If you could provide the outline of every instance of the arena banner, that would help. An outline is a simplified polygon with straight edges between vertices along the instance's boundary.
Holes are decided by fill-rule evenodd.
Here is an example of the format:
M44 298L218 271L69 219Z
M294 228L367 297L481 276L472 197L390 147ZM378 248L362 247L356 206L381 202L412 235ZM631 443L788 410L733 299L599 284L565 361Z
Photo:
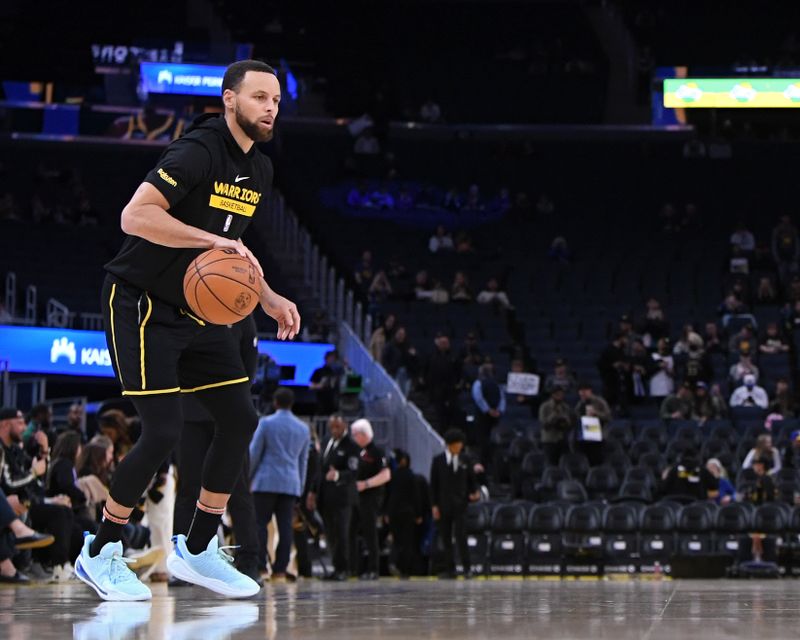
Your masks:
M686 78L664 79L664 106L671 108L800 108L800 78L749 78Z
M0 325L0 360L8 361L10 373L23 373L99 377L114 377L104 332L67 329ZM279 365L294 368L294 379L282 380L283 384L308 385L313 371L324 364L324 354L335 348L333 344L321 343L281 342L277 341L259 340L258 349L260 354L268 355Z
M140 67L140 72L143 89L148 93L189 95L212 96L220 96L223 78L226 67L214 65L161 63L155 62L141 62Z

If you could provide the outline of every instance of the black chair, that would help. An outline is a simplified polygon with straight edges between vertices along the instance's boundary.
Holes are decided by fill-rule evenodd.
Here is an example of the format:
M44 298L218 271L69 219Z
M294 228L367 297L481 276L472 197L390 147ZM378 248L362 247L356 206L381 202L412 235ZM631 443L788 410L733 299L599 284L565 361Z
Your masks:
M605 428L605 434L604 439L607 441L615 441L620 443L625 448L629 447L633 440L633 433L630 421L626 420L611 420Z
M571 477L568 471L559 467L547 467L544 471L541 481L536 488L540 503L554 499L556 490L558 483L564 480L570 480Z
M623 483L614 502L625 501L639 501L643 503L648 503L652 502L653 498L651 489L646 482L630 480Z
M738 432L729 421L721 421L709 426L709 439L718 439L728 443L729 447L734 448L737 446L739 438L739 434Z
M594 499L599 498L608 498L616 494L620 485L619 479L614 469L607 465L601 465L590 469L586 477L585 484L586 489L590 497Z
M717 552L726 554L739 558L742 543L751 528L751 519L752 509L741 503L730 503L722 506L717 512L715 524L716 536L716 543L715 547Z
M511 443L517 436L517 434L512 427L506 424L500 423L495 426L491 431L490 438L490 450L488 459L491 460L493 473L495 480L499 482L510 482L510 477L509 450Z
M672 434L672 440L682 440L690 443L693 448L698 449L701 443L701 430L695 421L671 420L669 427Z
M579 479L583 480L586 476L590 467L589 460L585 454L578 452L569 452L562 455L559 461L559 466L563 469L569 472L571 478Z
M639 554L638 526L639 522L637 510L629 504L616 504L608 507L603 514L603 529L605 536L605 573L634 573L637 569Z
M465 527L472 571L477 574L485 573L488 562L489 546L492 517L492 507L487 503L473 503L468 506L465 521Z
M712 436L705 440L701 448L701 458L706 461L710 458L720 458L731 454L729 441Z
M562 544L565 555L570 559L565 566L566 573L582 573L599 574L603 548L602 521L599 509L593 505L575 505L569 509L566 515L564 530L562 536Z
M531 451L524 456L520 469L520 492L523 499L532 501L536 500L538 495L537 488L542 479L543 474L548 465L548 459L545 454L537 451Z
M629 452L630 457L634 463L641 464L641 460L642 456L650 454L659 454L660 450L658 443L652 440L638 440L631 445Z
M669 443L666 453L666 456L668 464L674 464L680 461L686 454L693 454L697 452L697 448L688 440L674 440Z
M652 470L646 467L640 467L638 466L628 469L624 478L623 483L631 481L646 483L645 484L649 487L651 491L654 491L657 485L655 476Z
M706 555L714 551L713 522L710 512L703 504L693 503L684 506L678 514L677 528L678 532L678 550L681 555L688 556L697 556Z
M625 472L631 465L630 459L626 453L622 452L616 452L609 455L604 455L603 460L603 464L607 465L614 469L618 477L624 477Z
M662 449L666 445L667 439L667 428L662 424L649 424L642 426L638 434L637 441L651 441L655 443L658 449Z
M564 515L560 507L553 505L537 505L530 512L528 518L528 534L526 548L526 555L527 573L533 575L555 575L561 574L562 556L561 532L563 527Z
M525 555L524 532L526 528L526 512L524 506L517 504L506 504L498 507L493 514L491 528L492 533L489 560L489 574L522 575L525 569L524 565Z
M556 499L561 502L576 504L582 504L588 501L588 496L586 490L582 484L575 480L561 480L556 487Z
M510 444L508 450L508 456L509 476L512 487L512 496L517 497L521 496L522 473L522 463L526 455L531 452L536 450L536 444L531 440L524 436L517 436Z
M641 568L642 573L651 573L655 570L656 564L660 565L666 574L668 573L670 560L675 551L675 538L676 514L674 509L668 504L657 503L646 507L642 513L640 523L640 555L642 563Z
M657 478L661 477L662 471L666 465L665 461L659 453L649 453L641 456L638 461L638 466L650 469Z

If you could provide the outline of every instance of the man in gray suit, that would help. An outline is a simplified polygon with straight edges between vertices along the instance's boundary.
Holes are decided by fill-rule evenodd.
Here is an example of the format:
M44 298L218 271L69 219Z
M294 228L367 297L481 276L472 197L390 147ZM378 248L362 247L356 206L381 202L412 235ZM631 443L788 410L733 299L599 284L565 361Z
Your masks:
M266 570L267 525L275 514L277 522L279 540L275 559L272 565L272 581L285 582L288 577L286 571L288 565L293 535L292 524L294 504L303 491L305 480L310 439L309 427L290 412L294 402L294 394L288 388L279 388L272 397L276 412L260 420L250 445L251 473L251 488L254 498L259 538L259 565L262 570Z

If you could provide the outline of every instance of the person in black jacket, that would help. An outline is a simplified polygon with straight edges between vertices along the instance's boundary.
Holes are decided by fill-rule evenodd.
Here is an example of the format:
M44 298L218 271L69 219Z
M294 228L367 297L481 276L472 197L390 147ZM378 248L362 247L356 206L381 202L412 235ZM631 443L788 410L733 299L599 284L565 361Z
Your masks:
M402 449L395 449L394 454L395 466L389 486L389 493L386 505L386 518L391 532L393 543L392 551L394 558L395 565L401 577L408 577L413 573L414 567L415 543L415 532L416 526L422 523L422 502L419 490L419 486L414 474L410 467L410 455Z
M320 492L320 501L328 544L333 557L334 571L328 578L332 580L345 581L349 574L349 538L353 507L358 499L356 480L360 457L360 449L350 438L347 432L347 424L341 416L332 416L329 421L330 436L323 445L321 472L323 476Z
M313 428L309 451L304 489L294 510L299 518L295 519L296 525L294 529L294 541L297 552L296 559L299 575L308 578L312 577L313 571L312 562L309 550L309 537L316 538L319 530L318 523L319 516L315 513L317 508L317 495L319 491L321 476L321 459L319 439Z
M462 454L465 438L464 433L458 429L449 429L444 436L447 449L433 459L430 473L432 514L435 521L443 552L441 563L444 567L441 577L451 578L455 576L455 560L453 551L453 537L456 537L465 577L472 576L465 527L465 519L468 503L479 499L480 495L479 488L471 465Z

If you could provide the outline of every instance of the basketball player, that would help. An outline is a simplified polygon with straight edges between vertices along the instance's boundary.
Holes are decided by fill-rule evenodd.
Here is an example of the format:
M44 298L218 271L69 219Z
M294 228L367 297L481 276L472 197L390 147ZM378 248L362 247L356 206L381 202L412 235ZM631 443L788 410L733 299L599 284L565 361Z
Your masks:
M133 401L143 424L140 440L118 466L97 535L87 535L75 565L77 575L106 600L150 600L152 592L128 569L122 556L121 530L153 474L178 441L183 423L181 393L194 393L215 420L217 431L203 463L202 486L188 535L178 535L166 565L174 576L230 597L247 597L256 594L260 586L234 568L228 555L218 547L216 532L236 478L241 474L244 456L258 420L250 398L250 382L231 332L226 326L209 325L188 311L181 284L187 267L200 252L213 248L232 249L249 259L261 273L261 306L278 324L278 339L291 339L300 331L300 318L295 304L274 292L265 282L260 265L239 237L267 200L273 174L270 161L258 151L254 142L270 140L279 108L280 85L272 67L250 59L232 64L225 72L222 87L224 116L201 115L181 138L169 145L122 212L121 227L128 236L117 256L108 264L102 299L108 347L122 393Z

